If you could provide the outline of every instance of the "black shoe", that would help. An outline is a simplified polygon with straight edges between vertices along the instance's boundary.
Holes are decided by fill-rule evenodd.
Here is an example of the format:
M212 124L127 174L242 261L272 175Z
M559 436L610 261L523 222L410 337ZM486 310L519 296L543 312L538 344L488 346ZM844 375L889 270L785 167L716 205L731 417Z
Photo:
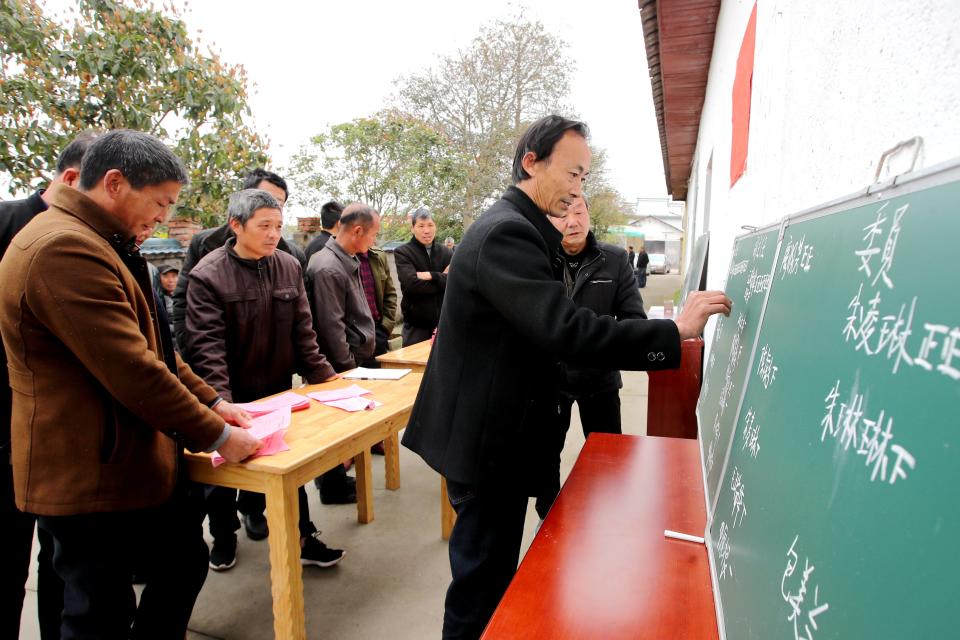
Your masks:
M345 553L343 550L328 548L319 538L319 531L303 539L301 550L301 565L312 565L322 567L330 567L339 563L342 559Z
M246 514L242 516L245 531L248 538L255 541L263 540L268 537L269 533L268 525L264 514Z
M223 540L214 540L209 560L209 567L215 571L225 571L230 569L236 565L236 555L237 541L235 535Z
M325 479L320 490L320 495L321 503L325 505L340 504L353 504L357 502L356 489L356 480L348 476L341 482L331 482L330 479Z

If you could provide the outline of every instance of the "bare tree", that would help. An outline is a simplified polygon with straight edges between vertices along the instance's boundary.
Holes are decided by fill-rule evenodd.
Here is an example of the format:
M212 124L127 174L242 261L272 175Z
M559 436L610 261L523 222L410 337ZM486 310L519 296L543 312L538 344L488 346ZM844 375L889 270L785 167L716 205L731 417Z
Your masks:
M529 20L522 14L511 20L501 19L483 27L468 48L442 58L434 68L398 80L399 96L404 109L417 115L443 133L458 150L464 161L464 209L462 215L465 228L507 186L516 140L528 123L548 113L565 111L564 104L574 66L563 54L565 42L546 32L542 22Z

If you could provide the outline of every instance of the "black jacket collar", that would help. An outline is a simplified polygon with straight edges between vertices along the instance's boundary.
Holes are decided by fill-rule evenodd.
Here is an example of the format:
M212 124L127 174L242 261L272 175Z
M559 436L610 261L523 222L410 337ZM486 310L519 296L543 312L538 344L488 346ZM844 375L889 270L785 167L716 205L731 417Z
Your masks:
M228 256L244 267L255 270L268 266L268 262L269 256L259 259L248 259L240 256L235 252L235 247L237 240L231 230L231 235L223 245Z

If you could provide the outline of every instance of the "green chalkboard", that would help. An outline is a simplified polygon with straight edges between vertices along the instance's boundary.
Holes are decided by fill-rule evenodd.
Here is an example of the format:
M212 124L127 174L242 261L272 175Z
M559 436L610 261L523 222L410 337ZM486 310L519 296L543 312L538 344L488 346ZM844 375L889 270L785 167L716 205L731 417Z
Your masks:
M734 243L733 254L724 290L734 303L730 317L716 316L711 345L704 370L703 381L697 411L708 514L712 510L736 419L753 346L759 328L761 312L768 288L777 248L780 223L737 238Z
M960 240L960 165L956 164L897 180L894 185L785 220L777 261L708 538L722 632L727 639L826 638L946 638L960 635L956 613L960 557L955 546L960 535L960 306L954 260Z

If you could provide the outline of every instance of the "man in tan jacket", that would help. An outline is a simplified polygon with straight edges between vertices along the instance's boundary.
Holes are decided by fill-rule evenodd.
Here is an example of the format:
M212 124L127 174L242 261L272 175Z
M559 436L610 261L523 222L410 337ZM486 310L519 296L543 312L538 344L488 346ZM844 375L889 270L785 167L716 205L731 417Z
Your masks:
M180 454L184 446L194 451L218 449L228 460L241 461L260 447L256 439L228 422L247 423L247 416L191 372L173 350L169 329L159 324L146 264L136 249L135 239L165 220L188 177L183 166L168 148L148 134L119 129L101 136L89 147L81 168L79 191L62 185L51 189L49 210L29 223L14 239L0 265L0 328L7 353L12 392L11 447L16 501L19 509L39 516L38 524L55 540L54 568L65 584L61 633L67 638L183 637L196 597L206 577L207 561L200 521L185 492ZM135 563L146 584L138 608L130 581Z

